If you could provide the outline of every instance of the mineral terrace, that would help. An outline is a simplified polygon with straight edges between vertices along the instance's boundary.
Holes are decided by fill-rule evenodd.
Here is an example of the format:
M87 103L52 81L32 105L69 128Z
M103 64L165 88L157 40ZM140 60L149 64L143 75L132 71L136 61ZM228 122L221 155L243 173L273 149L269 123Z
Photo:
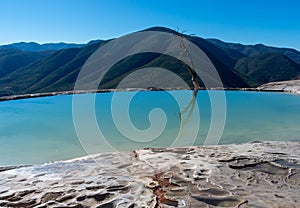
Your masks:
M79 208L92 207L105 208L116 207L120 208L147 207L254 207L300 207L300 142L256 142L237 145L211 146L183 148L145 149L128 152L105 153L67 161L11 169L2 167L0 174L0 207L68 207Z

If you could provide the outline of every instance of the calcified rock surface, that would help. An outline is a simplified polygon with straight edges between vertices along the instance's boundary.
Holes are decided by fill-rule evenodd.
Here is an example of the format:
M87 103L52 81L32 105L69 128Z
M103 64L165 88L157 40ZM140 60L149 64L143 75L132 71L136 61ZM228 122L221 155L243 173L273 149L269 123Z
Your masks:
M197 147L168 149L144 149L130 152L106 153L62 162L18 168L7 170L3 169L0 173L0 207L96 207L100 208L121 207L219 207L300 207L300 142L261 142L237 145Z
M268 83L260 86L256 89L260 90L267 91L269 90L274 91L280 91L287 92L300 95L300 80L290 80L292 81L274 82Z

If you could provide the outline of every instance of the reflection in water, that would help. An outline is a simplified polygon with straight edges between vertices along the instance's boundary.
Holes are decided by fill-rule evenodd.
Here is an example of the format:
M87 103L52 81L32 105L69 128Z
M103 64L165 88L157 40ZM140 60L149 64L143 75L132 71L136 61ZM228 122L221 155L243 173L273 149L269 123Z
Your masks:
M180 112L179 113L179 118L182 122L182 124L183 128L185 124L189 121L192 114L193 113L196 102L197 94L198 94L198 90L199 89L195 88L190 101L186 107ZM188 117L184 118L184 114L186 114L187 112L187 116Z

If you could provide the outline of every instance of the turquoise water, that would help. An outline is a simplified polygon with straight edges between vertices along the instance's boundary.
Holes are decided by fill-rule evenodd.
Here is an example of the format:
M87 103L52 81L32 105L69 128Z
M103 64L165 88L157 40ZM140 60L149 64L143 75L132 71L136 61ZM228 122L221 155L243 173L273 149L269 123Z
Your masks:
M210 99L210 95L217 98L225 92L218 91L200 91L197 96L197 102L192 102L192 91L174 91L170 92L158 91L142 91L137 93L133 92L103 93L97 94L95 100L95 116L101 137L94 128L94 120L89 117L87 106L79 106L78 110L82 111L78 119L73 119L75 110L71 108L75 99L70 95L47 97L0 102L0 166L26 164L34 164L73 158L91 153L126 150L147 147L158 147L179 146L200 145L205 143L213 119L218 120L224 119L222 113L215 109L217 113L213 115ZM219 139L219 144L240 143L258 140L300 140L300 96L278 93L260 92L226 91L226 112L224 131ZM155 131L149 134L152 139L145 141L147 136L145 132L152 124L148 114L152 111L153 121L160 123L166 118L166 125L161 134L155 135ZM119 131L114 123L128 123L122 113L128 111L133 126L139 129L136 138L131 138L129 133L135 133L125 126L125 132ZM74 95L77 99L86 101L93 98L93 94ZM130 102L129 110L126 106L126 101L132 94L136 94ZM114 120L112 111L121 118ZM114 95L118 95L113 102L114 109L112 109L112 99ZM220 130L211 128L213 133ZM179 139L174 142L177 135ZM153 113L153 109L158 110Z

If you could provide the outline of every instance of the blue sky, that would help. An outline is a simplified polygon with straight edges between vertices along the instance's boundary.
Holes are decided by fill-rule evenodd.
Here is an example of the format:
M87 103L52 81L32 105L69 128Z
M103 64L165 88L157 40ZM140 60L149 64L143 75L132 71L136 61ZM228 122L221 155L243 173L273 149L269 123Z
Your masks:
M154 26L163 26L175 29L185 30L187 34L191 33L206 38L216 38L230 42L240 42L246 44L262 43L268 45L284 47L291 47L300 50L300 0L292 0L222 0L0 0L0 45L4 44L22 41L33 41L41 43L50 42L69 42L84 43L94 39L107 39L117 37L135 31Z

